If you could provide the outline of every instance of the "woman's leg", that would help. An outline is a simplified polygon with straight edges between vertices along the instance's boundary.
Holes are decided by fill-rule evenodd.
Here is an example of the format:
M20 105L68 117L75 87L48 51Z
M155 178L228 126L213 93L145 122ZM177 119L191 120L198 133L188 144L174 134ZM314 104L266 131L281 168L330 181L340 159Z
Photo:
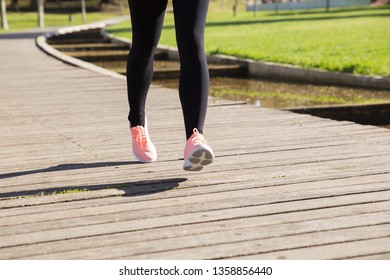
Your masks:
M209 81L209 73L204 48L204 32L209 0L173 0L174 13L175 21L176 37L179 50L181 68L179 86L179 91L183 112L186 130L187 139L189 139L193 133L194 127L202 134L207 108Z
M127 80L128 98L130 109L128 119L133 127L140 125L145 126L145 106L147 94L149 89L153 74L153 61L154 55L161 33L166 8L167 4L167 0L128 0L130 9L132 28L132 47L128 57L127 70Z

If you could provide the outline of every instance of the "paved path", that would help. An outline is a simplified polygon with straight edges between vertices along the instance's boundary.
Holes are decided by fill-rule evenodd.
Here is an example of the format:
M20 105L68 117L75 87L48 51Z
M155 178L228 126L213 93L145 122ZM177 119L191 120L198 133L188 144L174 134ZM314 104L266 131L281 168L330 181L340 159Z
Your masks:
M127 105L124 81L69 66L50 57L38 50L31 34L0 35L0 259L302 259L342 259L347 258L390 259L390 131L382 128L335 121L215 99L210 100L206 130L206 136L217 154L216 163L199 173L182 172L182 153L185 143L181 112L177 91L155 86L150 91L147 110L152 137L159 151L158 162L151 164L137 164L130 151L130 141L127 120Z

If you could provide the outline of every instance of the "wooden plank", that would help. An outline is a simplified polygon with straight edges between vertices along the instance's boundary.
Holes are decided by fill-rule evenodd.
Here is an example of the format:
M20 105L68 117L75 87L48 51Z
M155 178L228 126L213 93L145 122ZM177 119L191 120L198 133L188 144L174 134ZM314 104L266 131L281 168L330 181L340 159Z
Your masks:
M89 177L85 177L85 172L83 169L64 172L56 172L58 177L55 181L51 181L49 176L46 181L42 181L41 174L35 174L37 181L32 181L31 177L26 179L20 177L17 184L20 186L0 188L3 194L10 194L21 195L24 193L29 194L23 187L24 183L29 181L31 187L30 191L36 191L35 193L46 190L41 182L47 182L47 190L58 190L62 188L67 189L71 187L77 188L102 189L110 186L136 184L150 181L156 183L178 179L179 182L186 181L191 182L190 186L207 185L209 186L219 184L246 182L261 180L269 184L286 184L296 182L310 182L314 180L345 178L373 174L387 174L390 170L386 165L388 162L388 156L385 155L372 158L363 158L338 160L332 159L325 163L321 162L309 162L298 164L295 166L276 163L268 167L267 164L256 167L261 169L262 175L254 174L255 166L244 166L238 175L235 168L228 169L225 166L224 171L228 179L225 179L218 176L210 176L216 169L211 169L200 174L192 174L182 173L180 176L177 172L182 162L178 161L176 167L172 171L172 162L168 162L155 166L141 166L134 170L129 170L125 167L97 169L93 172L88 172ZM139 174L143 175L140 181L135 180L129 181L128 177L130 173ZM159 174L157 181L155 173L159 166L170 166L161 170L165 175ZM111 174L115 171L117 181L112 180L112 178L107 177L105 173ZM84 183L72 183L74 179ZM180 186L185 186L185 183L180 183ZM95 185L94 180L100 184ZM283 166L283 172L281 172L281 166ZM381 168L377 169L380 163ZM70 174L75 174L71 178ZM216 162L216 168L219 168Z
M109 209L110 213L104 213L104 208L96 209L87 209L72 218L63 217L60 212L55 212L55 216L49 214L45 215L39 215L35 221L26 217L13 217L5 221L6 224L15 221L19 221L19 226L15 225L11 227L2 229L0 236L20 233L32 232L38 230L44 230L72 226L73 220L75 226L90 224L109 223L107 222L134 219L140 219L145 213L149 217L160 217L189 213L213 211L222 209L246 207L250 206L271 204L294 201L302 201L302 203L309 199L315 199L372 192L370 193L378 192L378 196L383 195L383 191L390 191L390 189L386 187L386 183L380 183L369 185L360 185L318 190L312 190L297 192L285 192L281 195L279 190L272 190L269 194L266 189L251 189L244 191L236 191L219 193L217 199L214 194L198 195L193 195L190 197L174 198L170 198L154 201L152 206L148 203L144 201L128 203L129 204L116 205L115 212L110 212L114 209ZM138 212L142 210L145 210L145 212ZM84 217L89 217L86 221ZM61 217L61 221L56 220ZM132 213L126 213L132 210ZM122 214L118 216L118 212Z
M390 260L390 252L380 253L374 253L362 252L361 255L351 257L347 257L344 259L355 260Z
M315 231L322 231L317 227L320 223L325 226L335 226L335 223L329 221L347 219L352 215L352 219L359 220L359 215L363 215L368 211L373 211L372 207L366 204L335 208L324 208L311 211L296 213L288 213L285 215L269 215L261 217L248 217L240 219L202 223L201 227L196 227L192 225L179 225L174 227L150 229L132 232L122 232L106 235L99 235L92 237L85 237L69 240L50 242L50 246L46 243L40 243L21 246L16 250L12 247L4 248L0 248L0 255L4 258L14 258L24 256L31 256L39 254L47 254L63 252L68 252L76 255L80 250L107 247L107 246L131 243L137 243L141 246L154 240L160 242L179 237L192 237L198 235L218 232L220 236L224 235L223 231L249 231L254 232L256 227L270 227L275 230L260 230L262 235L272 236L276 234L288 235L293 232L297 233L310 230L306 224L313 224ZM377 213L389 209L389 204L385 202L383 203L377 203ZM154 250L162 248L158 246Z
M154 183L146 181L141 184L126 189L128 196L131 196L131 200L127 202L123 197L111 198L112 193L107 193L110 191L117 192L117 195L123 195L120 189L105 190L83 193L76 195L70 194L45 197L38 197L33 200L37 207L3 209L0 212L0 218L10 217L14 224L18 220L15 216L27 214L30 220L34 221L34 214L42 213L48 220L52 212L54 216L67 215L63 217L72 217L75 213L77 217L81 211L86 211L83 208L93 207L94 211L101 213L110 213L110 211L104 212L107 208L103 206L108 206L108 209L115 208L114 211L118 211L117 204L141 201L153 201L161 199L186 197L194 195L204 194L210 194L217 196L220 192L233 191L238 191L242 189L265 188L263 193L294 192L298 192L302 190L313 190L325 188L336 188L342 186L351 186L385 182L388 178L389 174L383 174L366 176L362 173L361 176L354 176L347 178L334 178L317 181L313 180L304 183L294 180L290 180L281 182L261 181L244 184L240 183L223 184L215 185L211 187L207 185L192 187L192 185L182 185L174 191L170 191L151 193L147 196L132 196L132 194L143 193L147 192L145 188ZM102 192L104 192L106 199L102 200L96 198L103 197ZM7 225L2 218L0 225ZM62 205L58 202L70 201ZM13 199L18 202L23 206L23 202ZM66 213L61 213L57 211L66 211ZM98 210L96 207L103 207ZM176 182L172 179L172 183ZM15 203L13 206L19 205ZM25 200L32 200L26 198ZM75 195L78 199L74 198Z
M277 252L254 255L236 258L233 259L301 259L308 259L306 260L315 259L319 260L328 259L347 259L366 254L373 254L374 259L378 259L374 256L378 254L382 256L387 260L390 253L390 237L385 237L381 238L377 238L370 240L360 240L351 242L332 244L324 245L315 247L294 249L295 250L285 250ZM362 257L362 259L371 259L369 257Z
M387 173L389 170L388 164L389 158L387 154L379 156L358 156L354 159L344 155L329 157L323 155L322 162L315 158L311 159L301 158L287 158L282 161L272 161L272 157L267 163L268 154L259 156L253 155L244 155L227 157L218 161L206 171L199 174L190 174L184 173L181 169L181 160L172 159L149 165L141 165L134 162L129 162L137 168L118 167L114 170L116 178L132 174L142 174L142 181L156 179L155 172L159 171L158 180L173 178L192 178L194 185L198 185L199 180L208 185L226 182L230 183L234 182L272 179L283 180L290 178L301 178L304 182L308 176L316 178L319 176L326 178L326 176L342 176L347 177L353 174L370 174ZM32 188L34 184L33 178L36 178L40 183L45 182L45 177L49 177L54 173L58 178L55 182L49 181L53 185L49 184L38 188L38 190L66 185L71 186L70 179L76 180L85 177L84 168L76 168L76 170L71 170L65 172L47 173L46 174L38 172L27 177L23 176L18 179L18 184L13 187L3 186L0 190L3 193L9 193L22 191L24 182L29 179ZM96 169L88 170L88 177L94 175L102 183L115 183L112 168L107 167L102 170ZM214 171L223 170L228 178L224 182L220 176L210 176ZM237 175L237 160L241 161L241 172ZM253 172L257 169L261 169L261 175ZM260 158L263 162L253 162L256 158ZM88 178L91 183L86 185L91 185L93 178ZM249 162L245 164L245 157ZM127 156L123 159L127 162ZM178 154L177 159L181 156ZM46 159L49 164L51 162ZM131 183L130 179L127 182ZM56 185L56 182L61 183Z
M272 140L278 135L271 135L263 136L260 134L251 134L259 141L252 141L247 144L256 147L276 147L280 149L288 149L291 144L298 145L309 148L314 146L334 144L347 145L355 144L357 141L362 142L361 136L363 136L368 132L365 130L344 128L341 136L338 127L335 131L327 129L327 135L319 139L314 135L309 135L304 139L302 139L302 131L299 133L290 133L288 139L283 138L276 142ZM34 135L29 135L23 139L22 133L19 137L12 137L12 139L3 134L6 141L4 146L0 147L2 154L7 152L12 153L11 147L16 146L21 149L26 150L34 148L38 152L45 150L46 146L53 147L53 144L59 141L66 144L70 144L69 139L59 136L54 139L49 138L46 131L45 133L46 138L40 139L39 143ZM214 139L210 139L218 146L220 150L233 146L238 148L240 142L242 143L243 135L233 138L230 134L218 139L212 132ZM387 131L379 131L375 130L370 133L371 136L363 142L368 143L377 140L387 141L388 135ZM124 140L115 141L113 146L118 146L122 149L128 147L129 138L128 133L124 133ZM107 135L92 141L99 141L105 148L104 143L107 139ZM157 143L164 143L162 140L162 135L153 140ZM165 138L165 143L180 143L177 141L173 141L169 138ZM12 131L11 135L15 133L13 128L16 124L10 127ZM80 134L77 143L83 141ZM127 132L127 127L123 126L123 130ZM86 137L85 141L90 141L92 140ZM2 131L5 130L3 126ZM112 140L115 138L108 138ZM321 133L319 130L317 133ZM89 142L85 144L91 144Z
M312 179L305 182L301 179L297 178L288 179L281 176L265 179L260 182L256 180L249 182L243 185L242 182L224 182L220 184L203 184L203 186L198 185L194 182L188 181L184 178L173 178L165 180L151 180L127 182L120 183L116 185L112 185L109 189L105 190L109 185L103 185L95 190L86 186L86 188L94 191L79 194L80 200L89 199L96 197L116 195L121 197L126 193L127 196L132 196L132 201L150 201L156 199L181 197L185 197L191 195L199 195L216 194L223 195L222 192L242 191L244 196L246 192L250 193L257 190L263 195L275 192L272 187L277 187L277 192L281 189L284 191L307 191L315 189L328 188L330 183L332 187L351 186L358 186L367 184L363 173L360 177L355 176L338 178L333 176L326 178L320 177L317 181ZM1 200L1 207L6 208L19 206L31 203L35 203L46 204L76 199L77 195L61 196L49 196L33 199L29 198L8 200ZM367 182L372 183L378 182L383 184L389 178L389 174L387 173L367 177ZM150 193L148 197L137 197L138 195ZM67 187L63 190L71 189ZM171 193L172 189L176 190ZM54 192L54 189L49 190ZM62 189L60 187L57 191Z
M189 259L214 259L229 258L238 259L238 257L246 255L252 255L250 259L255 259L259 258L259 252L278 251L282 248L301 248L305 247L306 250L300 254L299 259L333 259L330 254L319 253L319 248L327 249L326 245L333 245L333 256L347 255L349 248L348 243L354 241L365 241L365 251L378 250L384 250L379 244L385 242L390 243L390 237L388 233L390 229L390 225L369 226L349 229L343 229L324 232L307 233L304 235L271 238L266 240L257 240L208 246L204 247L190 248L183 250L175 250L158 253L143 254L135 255L128 255L124 252L121 257L116 257L116 259ZM317 246L318 254L314 255L310 254L310 247ZM390 245L385 245L387 251ZM358 251L355 245L354 250ZM340 247L336 245L345 245ZM129 247L127 253L129 252Z
M313 155L319 154L317 160L326 160L333 157L333 159L343 158L345 155L349 156L355 150L353 158L362 157L378 154L384 154L388 153L388 148L387 139L373 137L361 144L357 139L328 143L319 142L312 145L302 144L290 145L271 147L260 144L246 145L240 148L232 150L227 147L216 145L217 158L221 158L226 163L230 163L232 155L237 160L248 162L253 158L260 157L268 162L270 158L266 156L271 154L275 161L284 160L286 153L290 154L294 159L289 160L298 160L302 158L301 162L305 162L303 158L307 157L307 161L311 160ZM92 149L89 150L87 146L77 143L69 143L64 140L63 145L60 141L59 147L64 149L68 147L75 150L71 152L65 150L63 153L57 152L57 148L52 148L52 144L46 150L37 152L19 151L22 154L9 160L7 166L21 166L17 163L24 160L27 167L30 160L54 159L65 155L72 156L76 161L81 153L86 153L86 150L92 153L99 153L99 155L112 155L123 154L123 150L129 150L130 143L115 148L115 143L107 145L109 151L105 152ZM160 157L172 160L177 160L183 147L183 143L171 143L171 148L159 152ZM369 144L375 147L370 150L364 149ZM98 140L108 142L111 138ZM127 159L131 160L132 156L128 155ZM159 142L155 142L158 147ZM171 157L176 154L176 158ZM215 144L219 144L216 140Z
M25 180L19 180L20 189L15 187L11 188L2 188L3 193L2 197L36 194L42 191L57 191L63 189L77 188L97 189L115 188L119 186L136 184L158 184L164 181L168 183L173 180L178 182L181 188L188 185L182 181L189 181L188 187L196 187L201 185L210 186L222 184L243 183L255 182L260 180L271 185L280 184L302 183L330 179L354 177L366 175L383 174L389 173L390 169L385 167L383 164L387 163L386 155L375 158L377 164L382 164L383 167L378 170L377 165L372 161L369 166L365 161L356 163L347 167L342 162L338 164L333 161L328 162L326 166L316 163L299 164L296 168L287 165L281 173L279 165L261 168L262 175L255 174L254 169L250 167L241 170L241 174L237 174L236 169L226 170L225 173L229 178L225 179L218 176L211 176L213 170L203 172L202 174L178 175L177 171L169 169L161 170L165 175L160 175L156 181L156 174L152 172L157 167L150 167L144 171L142 180L128 180L129 172L126 168L108 168L104 171L112 175L114 170L117 176L116 180L109 178L100 172L90 172L88 177L81 177L82 171L76 171L81 174L75 177L70 177L59 172L59 176L64 176L62 182L43 181L37 176L37 181ZM17 206L18 200L7 202L1 202L2 207L13 207ZM26 181L32 185L29 191L22 188ZM31 199L23 201L23 203L34 203ZM181 163L177 164L176 169L180 168ZM47 189L41 185L44 183L47 185ZM171 166L172 162L167 164ZM316 170L314 174L312 170ZM175 183L174 186L179 187Z
M219 210L189 213L182 214L178 215L174 213L169 216L149 218L145 211L140 219L133 219L122 221L96 224L81 226L77 226L60 228L43 231L39 231L8 235L1 237L1 247L6 247L31 244L49 241L55 241L67 239L108 234L157 228L173 227L181 225L192 225L196 227L206 222L237 219L248 217L258 217L262 215L269 216L271 213L276 214L281 213L285 214L292 211L297 212L301 215L301 211L317 209L324 207L328 208L333 206L372 202L378 202L388 200L388 192L384 192L380 196L369 193L318 199L312 200L308 200L303 204L301 200L289 202L256 206L250 206L234 208L224 208ZM122 214L123 215L138 215L132 213ZM272 207L275 211L271 212Z
M198 235L206 233L222 232L228 230L237 230L252 231L255 226L281 226L285 224L293 225L297 223L308 221L314 221L320 219L327 219L365 214L371 212L374 208L369 204L359 204L355 205L342 206L335 208L322 208L296 213L289 212L285 214L268 215L261 217L244 217L239 219L214 221L202 223L202 226L182 225L171 227L135 231L121 232L105 235L89 236L70 240L68 239L46 243L47 242L25 245L16 247L0 248L0 255L4 259L13 259L19 257L33 256L39 254L47 254L63 252L76 251L89 248L102 247L119 244L134 243L141 243L153 240L166 240L169 238ZM377 202L375 209L377 213L389 209L389 203L387 202ZM270 234L286 234L284 231L278 232L264 231Z
M358 241L370 239L375 239L368 244L374 244L374 248L378 250L376 239L385 240L390 240L389 232L390 228L389 224L382 225L366 226L363 228L337 229L320 232L306 232L303 234L288 236L257 239L258 232L262 232L262 228L258 228L253 231L232 231L221 234L214 233L199 237L195 236L184 238L176 238L175 242L163 242L160 240L139 245L136 243L117 246L99 248L75 252L33 256L28 259L92 259L97 255L101 256L105 253L106 259L202 259L210 258L217 259L228 257L233 258L258 252L277 251L281 248L295 248L319 246L326 248L325 245L336 244L344 244L353 241ZM300 254L301 259L315 259L316 257L310 254L310 248ZM336 250L336 245L333 249L340 255L341 253L348 254L345 248ZM218 240L221 244L213 244L212 240ZM182 249L174 249L168 247L180 247L181 246L185 247ZM324 259L330 258L323 255L319 258ZM248 238L251 240L242 241L241 239ZM258 254L252 258L257 259ZM384 247L389 250L389 245ZM162 250L156 252L156 248ZM214 239L210 240L212 235ZM336 255L334 251L332 255Z

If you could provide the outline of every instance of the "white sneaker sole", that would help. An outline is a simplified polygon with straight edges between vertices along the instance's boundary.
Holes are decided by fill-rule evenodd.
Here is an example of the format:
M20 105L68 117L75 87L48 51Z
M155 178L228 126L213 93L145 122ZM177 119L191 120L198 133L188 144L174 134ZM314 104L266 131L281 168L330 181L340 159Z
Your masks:
M150 160L144 161L146 160L143 160L137 156L134 152L133 150L133 154L138 161L142 163L148 163L155 162L157 160L157 156L154 158Z
M208 165L214 162L215 157L213 152L209 146L206 146L202 145L197 148L193 150L186 160L185 160L183 165L183 169L187 171L199 171L203 169L203 167Z

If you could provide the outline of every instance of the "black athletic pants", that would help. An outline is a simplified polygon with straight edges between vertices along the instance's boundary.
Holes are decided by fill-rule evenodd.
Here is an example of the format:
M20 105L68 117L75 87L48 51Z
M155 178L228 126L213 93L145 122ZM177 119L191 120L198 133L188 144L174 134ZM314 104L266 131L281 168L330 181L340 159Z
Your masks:
M209 74L204 49L204 32L209 0L173 0L173 4L175 23L176 37L180 58L180 69L179 92L184 118L187 139L191 136L193 128L197 128L201 133L203 129L207 107L209 80ZM130 9L132 28L132 47L128 57L127 74L128 97L130 108L129 119L131 126L144 125L145 119L145 104L148 91L153 75L153 58L161 34L165 12L168 0L128 0Z

